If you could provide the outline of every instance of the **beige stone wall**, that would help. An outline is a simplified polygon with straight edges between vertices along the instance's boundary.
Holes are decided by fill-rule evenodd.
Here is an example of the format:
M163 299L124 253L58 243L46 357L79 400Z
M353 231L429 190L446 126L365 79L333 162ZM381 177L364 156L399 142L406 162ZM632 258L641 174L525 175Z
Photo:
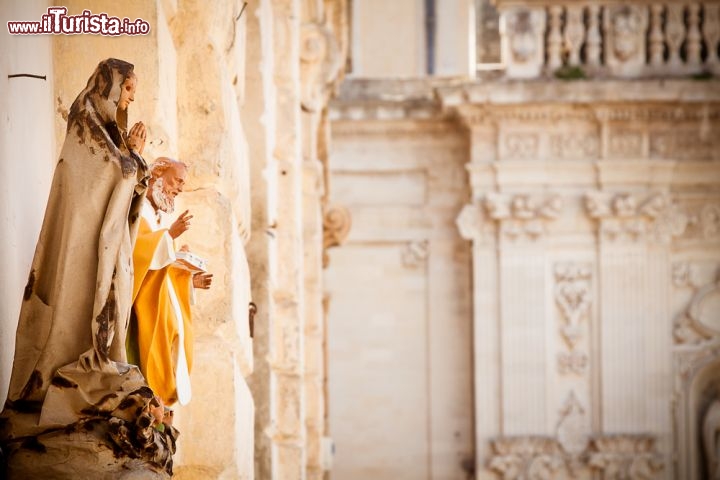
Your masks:
M53 120L54 79L51 37L10 36L7 31L6 22L16 20L34 20L46 7L43 1L3 2L0 6L0 22L3 26L0 36L0 109L3 113L0 131L0 226L0 248L3 260L0 279L0 401L4 402L10 378L15 342L15 334L22 296L42 221L56 159ZM8 78L8 76L21 73L46 76L46 80L31 78Z
M352 1L352 37L351 42L352 54L352 76L375 78L412 77L424 75L426 70L425 44L424 7L422 0L394 0L390 2L382 0Z
M18 305L43 213L52 168L64 138L67 110L99 61L110 56L133 62L139 81L134 103L130 106L130 123L141 120L148 126L148 142L143 156L150 162L162 154L180 159L190 164L190 177L184 194L179 198L177 209L189 208L195 217L192 229L181 238L200 255L207 258L215 277L212 290L197 292L193 313L196 339L192 402L187 407L176 407L176 423L182 434L175 463L177 478L253 478L254 403L245 379L253 372L253 353L248 320L248 305L251 299L249 266L244 246L250 237L250 169L247 138L240 112L245 98L246 14L239 18L241 5L230 1L209 8L202 2L92 2L65 2L71 15L88 8L94 13L142 18L151 24L150 35L114 38L89 35L28 37L2 36L2 71L7 83L7 74L18 72L48 74L48 81L23 79L8 86L0 96L13 120L0 131L4 185L1 204L11 235L3 236L5 251L14 263L3 265L3 310L0 332L3 351L1 385L6 389L12 356ZM38 20L48 6L33 1L22 6L2 4L2 20Z
M384 110L381 119L358 119L360 112L373 118L374 108L355 103L346 107L357 121L343 115L332 123L333 148L331 158L332 202L348 207L353 223L346 245L331 251L325 286L329 297L328 339L329 361L329 428L336 447L332 477L346 479L424 478L445 479L465 478L463 461L472 466L473 451L472 356L470 277L470 250L454 227L454 216L469 195L466 180L467 144L460 130L441 120L419 120L401 117L391 121L392 109ZM433 110L417 108L417 117L433 116Z

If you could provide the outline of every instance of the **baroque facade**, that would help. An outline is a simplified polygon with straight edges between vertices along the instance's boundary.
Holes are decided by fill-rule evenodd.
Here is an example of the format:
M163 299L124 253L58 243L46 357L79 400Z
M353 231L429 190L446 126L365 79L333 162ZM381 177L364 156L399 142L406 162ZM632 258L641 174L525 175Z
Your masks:
M354 222L347 245L333 253L329 271L331 427L338 450L335 469L342 478L477 478L530 479L569 478L710 478L701 428L713 426L711 403L719 397L718 309L720 170L720 92L717 81L718 24L716 3L646 4L524 2L494 1L500 20L502 70L480 74L478 79L393 80L349 78L332 106L334 147L331 164L335 199L349 207ZM391 445L386 430L362 432L351 412L380 406L397 413L371 414L370 423L396 421L397 438L414 438L400 452ZM364 374L344 349L355 351L371 367L375 390L365 394L341 377ZM344 459L343 450L369 455L371 462ZM370 264L383 268L377 279L362 281ZM425 372L412 373L408 361ZM393 288L393 295L379 293L381 288Z

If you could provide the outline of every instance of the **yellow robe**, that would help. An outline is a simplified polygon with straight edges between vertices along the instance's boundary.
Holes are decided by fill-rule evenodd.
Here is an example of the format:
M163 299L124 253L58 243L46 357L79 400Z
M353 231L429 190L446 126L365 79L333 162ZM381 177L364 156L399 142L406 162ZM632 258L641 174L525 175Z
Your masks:
M182 317L183 343L188 372L192 369L193 346L192 326L190 308L192 274L186 270L174 267L171 262L174 258L174 253L156 255L156 250L165 248L167 240L167 229L153 230L143 214L133 255L135 275L133 293L133 305L136 323L129 329L137 334L136 338L131 338L129 344L136 342L139 366L149 385L156 394L160 396L166 405L171 405L178 400L177 380L179 359L182 360L182 349L180 343L181 334L171 296L174 291ZM158 266L158 257L165 257Z

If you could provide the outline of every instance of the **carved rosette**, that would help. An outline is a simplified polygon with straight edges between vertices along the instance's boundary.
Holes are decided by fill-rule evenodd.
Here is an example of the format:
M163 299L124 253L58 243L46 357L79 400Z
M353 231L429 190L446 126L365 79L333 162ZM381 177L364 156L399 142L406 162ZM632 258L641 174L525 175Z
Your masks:
M599 221L601 239L612 242L633 242L648 240L665 244L670 243L673 238L682 235L688 226L689 218L685 211L665 193L653 193L645 196L629 193L592 192L585 195L585 206L589 215Z
M339 206L330 206L325 209L323 220L323 268L327 268L329 264L329 258L327 251L329 248L339 246L343 244L347 237L351 228L351 215L347 208Z
M644 435L619 434L615 435L605 435L593 438L589 447L588 464L593 468L599 471L603 480L618 480L622 479L635 480L643 480L657 478L664 467L664 462L662 456L657 450L655 437L651 435Z
M503 480L541 480L553 478L553 474L565 466L566 459L561 444L555 439L550 437L536 436L524 436L522 437L502 437L491 441L492 455L489 461L489 468L499 473Z
M538 196L522 194L512 194L490 193L485 196L483 204L486 213L489 218L499 222L501 237L510 241L525 240L536 240L546 233L548 222L557 219L562 212L563 204L561 197L557 195L545 196Z

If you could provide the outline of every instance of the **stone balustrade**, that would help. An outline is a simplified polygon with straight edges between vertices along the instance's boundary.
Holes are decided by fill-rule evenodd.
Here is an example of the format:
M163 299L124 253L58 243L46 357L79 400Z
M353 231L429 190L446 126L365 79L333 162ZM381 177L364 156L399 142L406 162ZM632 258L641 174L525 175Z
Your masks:
M500 28L502 47L502 58L508 77L524 79L555 75L559 77L614 77L631 78L706 75L720 73L718 54L720 38L720 1L696 2L671 1L667 2L568 1L564 2L495 0L500 16Z

